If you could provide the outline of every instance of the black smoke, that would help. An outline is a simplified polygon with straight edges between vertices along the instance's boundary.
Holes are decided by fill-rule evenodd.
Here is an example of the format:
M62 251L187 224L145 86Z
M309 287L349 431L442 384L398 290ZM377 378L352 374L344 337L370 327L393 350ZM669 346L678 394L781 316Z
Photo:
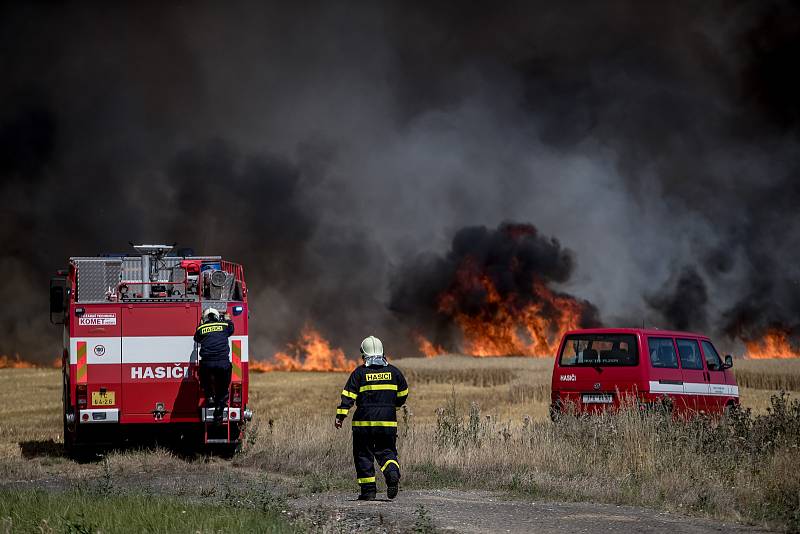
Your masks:
M800 75L795 65L800 47L800 8L791 1L650 3L450 2L192 4L2 3L0 15L0 263L5 304L0 313L0 351L48 362L59 353L60 334L47 323L47 278L71 256L125 250L127 241L175 241L207 254L222 254L245 265L253 297L254 354L265 357L295 337L297 329L308 322L349 352L366 333L383 334L392 353L408 346L412 328L432 316L419 306L404 320L394 310L398 288L429 302L432 283L426 263L446 258L455 234L482 242L475 227L496 228L504 221L528 221L572 250L569 277L553 276L549 283L559 291L593 303L607 325L639 325L643 317L656 326L707 330L732 346L779 326L795 337L800 309L800 154L798 139ZM689 283L679 283L684 267L694 272Z
M539 284L549 289L555 284L563 284L569 280L574 270L574 259L571 251L562 247L558 240L540 235L536 228L529 224L505 222L493 230L482 226L463 228L456 233L449 249L444 255L424 254L408 260L393 272L389 307L411 330L450 352L459 352L463 346L460 329L454 318L461 315L490 323L499 315L507 313L514 316L531 306L536 306L549 325L555 327L566 310L555 306L554 302L536 291L534 285ZM579 327L594 327L600 324L598 311L592 304L563 293L554 292L557 296L574 302L580 314ZM494 303L487 292L495 289L501 301ZM556 328L547 333L551 336L561 334ZM489 289L478 281L485 278L489 283ZM442 305L441 298L448 295L446 307Z
M684 267L679 273L675 280L671 280L658 292L645 298L649 305L661 314L666 325L683 331L690 328L701 329L707 328L707 318L708 292L704 281L694 267Z

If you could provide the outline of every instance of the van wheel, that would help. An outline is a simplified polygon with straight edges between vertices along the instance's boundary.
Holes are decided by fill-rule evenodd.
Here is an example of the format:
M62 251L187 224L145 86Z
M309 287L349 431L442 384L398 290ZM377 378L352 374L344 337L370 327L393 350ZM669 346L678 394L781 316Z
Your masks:
M551 421L555 423L560 421L563 415L562 413L560 404L552 404L549 408L549 414Z
M728 402L725 406L723 410L723 418L728 419L735 415L739 412L739 406L732 402Z
M654 406L661 413L666 416L671 416L674 410L674 403L672 398L667 395L662 395L664 396L659 397Z

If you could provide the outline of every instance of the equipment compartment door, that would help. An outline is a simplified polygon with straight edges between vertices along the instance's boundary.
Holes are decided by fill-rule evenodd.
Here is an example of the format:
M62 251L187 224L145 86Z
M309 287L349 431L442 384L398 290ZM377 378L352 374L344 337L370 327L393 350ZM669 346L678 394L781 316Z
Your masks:
M104 409L120 407L121 350L120 325L120 309L118 304L80 304L83 312L77 315L73 312L71 319L71 334L69 343L70 357L70 364L75 366L73 376L77 385L85 385L87 389L86 397L87 401L86 409L100 408Z
M124 393L123 414L132 422L183 420L199 420L199 385L196 378L197 356L192 336L199 321L199 307L195 304L123 304L122 339L122 365ZM165 412L162 419L153 414L162 405Z

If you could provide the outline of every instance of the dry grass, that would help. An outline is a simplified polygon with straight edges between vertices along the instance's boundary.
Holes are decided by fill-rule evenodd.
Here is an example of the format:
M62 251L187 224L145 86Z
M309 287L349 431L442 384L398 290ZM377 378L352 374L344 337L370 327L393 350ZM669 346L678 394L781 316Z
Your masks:
M736 360L734 369L740 387L768 390L800 391L800 359L778 359L774 360Z
M680 427L657 418L645 419L629 414L551 424L547 418L552 360L523 358L483 359L445 357L433 359L406 359L393 362L408 375L411 391L407 410L400 414L400 453L406 487L474 487L522 492L544 498L591 500L636 504L751 521L769 520L780 528L800 528L800 518L786 513L800 494L800 483L794 475L800 468L797 448L779 446L762 455L706 450L706 441L719 442L712 427ZM164 450L111 453L102 464L77 464L58 455L61 439L60 372L52 370L0 370L0 476L7 484L43 481L69 486L110 476L117 480L139 480L142 485L163 476L170 478L161 491L195 498L219 490L217 480L258 480L266 471L307 492L338 488L354 489L350 431L333 429L333 413L346 373L268 373L251 375L251 403L257 418L248 433L246 450L231 463L212 459L190 463ZM765 415L774 391L742 388L742 404ZM785 368L768 362L736 362L737 371L785 373Z
M714 424L694 427L657 419L644 419L630 413L584 421L572 420L554 426L546 419L552 362L544 359L514 358L501 359L447 357L432 359L409 359L392 362L405 372L412 387L408 410L400 415L400 452L405 485L421 487L470 487L517 491L543 498L591 500L642 505L738 520L767 521L780 528L798 528L799 517L794 516L800 484L792 474L800 468L795 449L785 447L745 457L727 449L715 433ZM268 391L275 405L256 406L257 414L267 413L273 424L258 423L252 446L238 461L244 465L304 478L316 490L353 487L353 474L349 459L351 433L333 429L332 415L345 374L308 374L274 373L258 377L253 389ZM774 391L742 387L742 404L757 414L767 414ZM285 401L291 401L291 389L300 383L305 391L303 415L285 412ZM720 449L708 450L708 442L720 444Z

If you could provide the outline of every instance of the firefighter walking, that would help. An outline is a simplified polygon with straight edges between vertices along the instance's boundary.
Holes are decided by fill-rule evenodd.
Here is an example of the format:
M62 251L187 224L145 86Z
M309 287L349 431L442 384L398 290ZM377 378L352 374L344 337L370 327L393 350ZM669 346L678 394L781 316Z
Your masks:
M200 345L200 359L199 372L201 385L206 399L206 408L214 408L214 422L218 424L223 421L223 411L227 404L228 400L232 368L230 360L230 348L228 339L234 332L234 325L230 319L222 317L219 311L213 308L207 308L203 313L203 320L196 330L194 336L194 341Z
M341 402L337 409L335 427L340 428L354 402L357 407L353 416L352 426L353 436L353 454L360 491L359 500L374 500L377 492L375 470L375 460L386 480L388 497L393 500L399 491L400 469L396 448L397 428L396 409L405 403L408 393L408 385L402 373L395 367L389 364L384 355L382 342L374 336L369 336L361 342L361 354L365 364L353 370L341 394Z

